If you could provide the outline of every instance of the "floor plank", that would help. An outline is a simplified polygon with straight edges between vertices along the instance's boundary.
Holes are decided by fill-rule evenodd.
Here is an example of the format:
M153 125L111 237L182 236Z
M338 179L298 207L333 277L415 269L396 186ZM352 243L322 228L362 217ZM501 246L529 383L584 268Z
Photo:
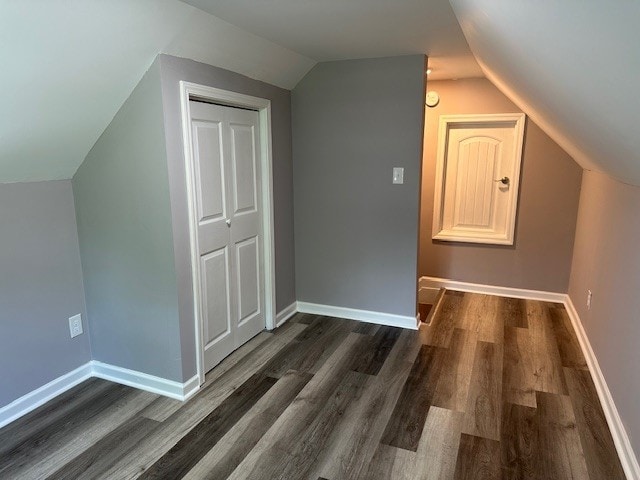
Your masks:
M352 367L353 371L370 375L376 375L382 367L389 353L393 347L400 334L402 329L394 327L382 326L378 330L373 336L369 345L364 351L362 356L356 360L356 362Z
M430 405L432 405L432 401L443 364L445 352L440 347L423 346L418 354L408 378L403 388L395 408L383 435L382 443L404 449L416 451L419 442Z
M76 386L14 422L0 429L0 456L7 458L10 451L29 439L37 435L46 437L46 429L51 428L55 431L60 429L59 425L66 425L71 419L77 415L77 410L81 410L114 387L110 384L99 380L94 377ZM58 426L50 427L57 424Z
M101 475L112 465L113 461L118 459L134 448L149 433L159 425L158 421L139 416L121 425L47 478L52 480L97 478Z
M537 463L541 454L538 444L539 426L536 408L507 403L503 407L503 414L501 436L501 462L504 480L537 480Z
M542 302L527 300L526 304L529 327L531 337L533 354L532 358L534 370L529 373L534 376L535 384L535 390L549 393L566 394L567 390L562 368L562 363L548 309Z
M416 480L414 471L417 453L383 444L379 444L364 476L358 477L364 480Z
M625 479L625 475L616 451L614 443L602 408L600 404L597 392L589 371L578 369L564 368L570 398L589 473L591 479L605 478L610 480Z
M42 478L47 477L90 447L101 438L135 415L152 401L156 395L111 383L105 393L64 419L47 427L15 447L0 458L0 478Z
M249 355L252 352L262 344L274 337L274 335L280 336L285 335L290 331L300 332L305 329L305 325L294 326L291 322L286 324L271 332L263 331L236 350L227 357L219 364L205 375L205 383L201 385L201 389L205 388L219 378L225 373L236 365L241 362L246 362Z
M320 315L301 313L296 313L296 315L289 322L300 323L309 325Z
M265 367L265 374L276 378L280 377L290 370L309 372L315 372L333 352L356 325L351 322L347 322L334 318L322 316L318 316L308 327L298 334L294 340L274 356Z
M416 453L416 463L413 469L413 477L417 480L436 480L453 478L455 472L464 416L463 412L457 412L432 406L429 410L424 429Z
M276 447L276 451L287 456L285 461L280 460L274 465L273 458L268 459L267 465L272 468L266 468L264 463L258 469L253 471L258 474L250 477L256 479L267 478L279 478L286 479L314 477L312 471L329 445L333 431L345 420L344 414L350 407L355 400L361 397L366 383L370 380L367 375L349 370L343 377L340 383L319 411L303 435L299 436L293 448L287 441L287 448L281 449Z
M432 405L452 410L463 412L466 407L473 368L477 341L477 333L455 328L453 335L451 345L446 354L441 374L438 381Z
M276 383L236 425L192 468L184 478L188 480L219 480L227 478L237 467L262 437L282 414L302 389L313 376L306 373L289 371L280 379Z
M360 322L358 326L352 332L357 333L365 335L374 335L378 330L380 326L376 324L368 323L364 322Z
M502 401L502 368L503 358L502 345L484 342L478 342L475 354L471 384L468 397L463 429L463 433L499 441L500 437L501 409Z
M503 337L504 317L500 314L501 298L493 295L485 295L473 293L465 293L460 309L460 313L456 318L456 327L471 331L477 333L479 341L494 343L502 343Z
M181 478L203 458L206 454L261 397L278 381L271 377L255 374L239 387L166 453L145 471L139 478L143 480L172 478L173 479Z
M505 326L523 328L528 328L528 320L525 302L523 299L519 299L503 297L499 297L500 305L500 315L501 315Z
M571 402L569 396L537 392L537 411L539 426L539 449L540 455L538 456L539 478L570 479L580 480L589 478L581 443Z
M561 360L562 366L587 370L588 368L586 361L581 349L577 336L574 331L568 314L564 308L555 308L548 308L549 314Z
M276 478L288 466L284 463L294 461L289 452L295 451L300 440L306 433L349 372L354 359L359 356L363 346L366 345L366 338L362 335L351 333L303 389L297 398L283 413L231 475L229 479ZM365 380L369 376L353 373L352 379ZM347 394L351 390L345 386Z
M362 394L345 414L345 419L334 431L330 443L317 463L317 473L322 476L334 479L359 478L364 474L381 438L388 420L391 416L403 386L408 376L421 345L412 331L404 330L398 339L378 375L369 379L364 388Z
M500 462L500 443L497 441L465 434L461 434L457 463L454 478L456 480L500 480L502 476ZM550 478L560 478L558 477L547 477Z
M182 401L166 397L159 397L152 402L144 409L140 413L141 416L157 422L162 422L167 419L182 407L183 403Z
M503 395L504 401L511 403L536 408L536 398L535 391L537 384L537 372L534 360L533 344L530 330L516 327L505 326L504 336Z

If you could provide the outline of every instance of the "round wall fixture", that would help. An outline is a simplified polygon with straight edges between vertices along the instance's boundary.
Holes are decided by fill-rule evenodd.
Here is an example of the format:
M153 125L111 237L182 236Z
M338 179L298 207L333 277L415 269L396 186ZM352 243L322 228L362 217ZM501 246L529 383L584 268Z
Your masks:
M440 99L438 93L435 91L428 91L426 95L426 105L429 107L434 107L438 104Z

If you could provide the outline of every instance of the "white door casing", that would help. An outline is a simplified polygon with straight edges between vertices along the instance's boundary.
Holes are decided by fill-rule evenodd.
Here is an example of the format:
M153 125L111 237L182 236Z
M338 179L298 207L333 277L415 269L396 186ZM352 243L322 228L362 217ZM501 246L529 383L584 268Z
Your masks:
M525 120L524 114L491 114L487 115L442 115L440 121L436 173L433 226L433 238L437 240L478 243L512 245L514 238Z
M275 307L271 157L270 101L184 82L180 82L181 88L183 130L190 222L191 253L194 288L194 303L196 334L196 363L201 385L206 371L264 328L275 329ZM189 101L193 98L258 109L254 111Z

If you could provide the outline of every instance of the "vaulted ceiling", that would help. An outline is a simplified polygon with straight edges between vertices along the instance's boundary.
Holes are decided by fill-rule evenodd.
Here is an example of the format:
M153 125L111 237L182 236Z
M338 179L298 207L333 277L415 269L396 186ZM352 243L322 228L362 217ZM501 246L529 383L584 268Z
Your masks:
M44 180L70 178L158 53L168 53L215 65L286 88L292 88L317 61L423 53L429 55L434 78L459 78L484 74L586 168L602 170L623 181L640 186L640 136L635 125L640 105L635 89L640 79L640 56L636 52L640 34L635 24L640 16L640 2L599 2L595 0L569 0L562 2L499 2L492 0L294 0L9 0L0 2L0 60L3 67L0 126L0 182Z
M157 55L162 52L220 66L289 89L316 63L312 60L250 33L177 0L1 0L0 5L0 64L2 68L0 95L0 182L34 181L70 178Z
M508 96L585 168L603 171L626 183L640 185L640 136L636 122L640 119L640 96L637 89L640 84L640 28L640 1L565 0L560 2L526 1L511 2L490 0L450 0L472 50L487 77Z

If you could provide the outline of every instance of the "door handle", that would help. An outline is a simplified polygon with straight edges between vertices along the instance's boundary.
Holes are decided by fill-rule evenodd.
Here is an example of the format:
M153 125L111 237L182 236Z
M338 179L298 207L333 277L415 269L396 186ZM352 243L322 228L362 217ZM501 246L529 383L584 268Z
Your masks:
M494 180L494 182L499 182L503 184L504 185L509 185L510 181L510 180L507 176L504 177L500 179Z
M226 219L226 224L227 226L231 226L231 219Z

